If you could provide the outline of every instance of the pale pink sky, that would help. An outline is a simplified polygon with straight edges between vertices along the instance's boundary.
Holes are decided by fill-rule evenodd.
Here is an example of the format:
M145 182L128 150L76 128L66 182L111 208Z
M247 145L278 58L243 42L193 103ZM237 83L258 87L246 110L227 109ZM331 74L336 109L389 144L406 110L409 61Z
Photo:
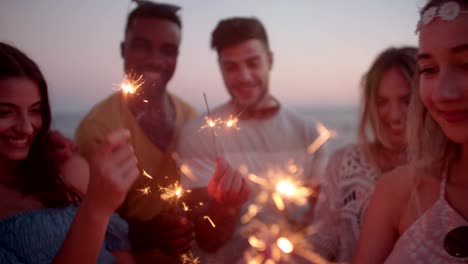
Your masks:
M183 32L183 43L176 73L168 88L201 110L203 105L203 92L207 93L212 106L228 99L216 61L216 55L209 47L210 34L218 20L232 16L256 16L265 23L275 57L275 63L271 78L271 90L284 104L316 108L321 107L356 105L359 99L359 80L375 55L383 49L392 45L417 44L414 30L418 17L418 10L423 4L423 0L355 0L351 1L309 0L285 1L280 0L167 0L182 6ZM119 44L123 37L123 29L129 6L129 0L1 0L0 5L0 39L16 46L23 50L39 64L45 74L51 90L53 109L60 112L87 111L94 104L113 92L112 84L120 82L122 75L122 62L119 55Z

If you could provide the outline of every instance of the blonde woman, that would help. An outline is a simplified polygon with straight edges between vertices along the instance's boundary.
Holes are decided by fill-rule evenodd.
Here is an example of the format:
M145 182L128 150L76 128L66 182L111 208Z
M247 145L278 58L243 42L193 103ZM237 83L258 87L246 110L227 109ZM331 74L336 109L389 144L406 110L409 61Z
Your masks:
M360 144L353 144L338 150L332 155L328 164L315 221L318 231L311 239L315 249L327 259L342 262L350 262L358 239L363 215L374 189L376 182L383 173L405 163L407 159L405 151L406 143L404 135L406 116L411 92L411 81L416 71L416 48L410 47L390 48L382 52L375 60L362 80L362 110L359 128Z
M421 13L421 20L418 26L420 48L418 57L419 73L419 95L413 97L408 124L411 163L384 176L377 186L375 194L367 210L358 249L353 263L468 263L468 257L468 172L468 33L468 1L455 1L433 0L426 4Z

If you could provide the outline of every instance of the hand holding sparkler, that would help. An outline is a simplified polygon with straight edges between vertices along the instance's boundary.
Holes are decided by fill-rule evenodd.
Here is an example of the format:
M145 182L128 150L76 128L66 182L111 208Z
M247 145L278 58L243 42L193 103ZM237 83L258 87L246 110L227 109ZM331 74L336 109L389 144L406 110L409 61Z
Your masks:
M239 172L234 170L224 159L218 158L216 161L216 169L214 174L210 180L208 184L208 192L218 203L232 206L236 207L240 206L247 201L250 193L250 190L243 176Z
M90 178L87 193L82 203L89 201L92 203L94 208L99 208L98 212L103 213L113 213L123 202L128 191L140 174L137 165L137 161L132 147L128 143L130 136L130 131L122 129L112 133L107 136L99 148L98 148L90 162Z

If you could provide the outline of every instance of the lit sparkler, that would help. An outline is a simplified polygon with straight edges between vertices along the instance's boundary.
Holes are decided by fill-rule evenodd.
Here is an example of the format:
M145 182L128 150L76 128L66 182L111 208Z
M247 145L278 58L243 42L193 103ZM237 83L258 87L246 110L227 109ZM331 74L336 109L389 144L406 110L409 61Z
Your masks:
M125 94L135 94L140 87L144 84L143 75L138 76L138 77L132 74L129 74L125 76L120 86L121 91Z
M209 221L209 222L214 229L216 226L215 224L209 216L206 215L202 218L205 219L208 221Z
M325 142L331 138L335 138L337 134L336 131L330 130L327 129L321 122L317 123L317 129L319 134L317 138L308 146L307 151L307 152L311 154L316 152Z
M152 180L153 179L151 175L149 175L144 169L143 171L143 176L148 178Z
M190 251L188 251L188 252L181 255L180 256L180 260L182 263L183 264L200 264L199 258L194 256L192 252Z
M179 200L179 198L183 196L184 192L183 188L180 186L178 182L177 182L173 184L168 186L169 187L159 187L161 192L161 197L163 200L171 202Z
M151 193L151 189L150 187L146 187L141 189L136 189L140 192L141 192L142 195L149 195Z
M244 236L248 237L248 242L251 247L244 254L244 259L247 264L285 263L294 262L295 258L300 257L312 262L313 263L317 263L324 264L328 262L320 256L314 252L312 247L306 240L306 233L302 229L294 231L289 228L289 225L281 221L276 224L268 225L256 220L241 230Z

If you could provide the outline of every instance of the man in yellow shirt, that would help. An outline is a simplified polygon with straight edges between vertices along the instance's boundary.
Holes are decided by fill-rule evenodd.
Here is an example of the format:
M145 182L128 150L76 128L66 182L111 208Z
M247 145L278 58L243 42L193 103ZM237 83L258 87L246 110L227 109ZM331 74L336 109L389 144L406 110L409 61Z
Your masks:
M125 72L129 78L142 76L144 83L135 94L126 97L120 92L115 93L95 106L81 122L76 132L76 141L83 156L89 159L91 154L108 133L119 128L128 128L131 132L131 142L134 148L142 174L128 193L125 202L118 212L130 223L130 235L132 240L132 230L140 230L133 242L134 249L142 251L136 256L140 263L177 263L177 258L166 256L171 255L175 256L187 250L193 239L193 226L187 218L167 213L172 205L160 197L160 187L166 187L179 181L180 177L173 155L182 125L199 114L192 107L176 96L168 92L166 88L175 71L181 37L181 21L177 14L178 7L172 5L138 1L138 7L129 14L125 32L125 37L121 45L121 55L123 59ZM165 255L156 250L144 251L158 247ZM147 233L141 227L151 226ZM151 225L144 225L145 221Z

